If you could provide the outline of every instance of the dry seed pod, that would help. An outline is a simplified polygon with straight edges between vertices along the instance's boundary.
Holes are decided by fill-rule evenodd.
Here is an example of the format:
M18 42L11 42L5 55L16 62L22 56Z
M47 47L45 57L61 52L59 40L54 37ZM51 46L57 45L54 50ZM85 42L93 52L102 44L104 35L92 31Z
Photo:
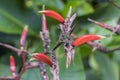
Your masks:
M64 47L66 58L66 68L68 68L72 60L73 62L74 60L74 53L75 55L74 47L73 47L71 39L66 39L66 41L64 45Z

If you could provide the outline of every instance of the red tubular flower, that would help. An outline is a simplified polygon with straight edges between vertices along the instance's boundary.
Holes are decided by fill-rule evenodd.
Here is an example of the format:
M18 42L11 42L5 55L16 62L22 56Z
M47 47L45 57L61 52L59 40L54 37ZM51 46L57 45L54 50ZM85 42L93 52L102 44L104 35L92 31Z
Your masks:
M10 56L10 70L13 74L14 73L16 72L16 68L15 61L13 56Z
M39 11L39 13L41 13L45 14L45 15L55 19L62 23L64 22L64 19L61 15L54 11L50 10L42 10L44 11Z
M28 30L28 26L25 26L22 32L20 40L20 47L24 47L24 45L26 38Z
M34 53L33 58L48 65L52 66L53 64L52 60L47 56L45 54L41 53Z
M103 36L92 34L89 34L81 36L73 41L73 46L78 46L85 43L89 41L98 40L102 38L106 38Z

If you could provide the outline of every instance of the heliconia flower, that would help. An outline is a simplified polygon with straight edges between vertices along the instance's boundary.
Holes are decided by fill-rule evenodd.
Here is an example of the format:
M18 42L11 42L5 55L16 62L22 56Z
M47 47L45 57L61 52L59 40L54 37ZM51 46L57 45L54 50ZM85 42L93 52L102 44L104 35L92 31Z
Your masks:
M34 53L33 56L33 58L48 65L52 66L53 64L52 60L47 56L45 54L41 53Z
M16 66L15 61L13 56L10 56L10 71L13 73L17 72L16 71Z
M98 40L102 38L106 38L103 36L92 34L89 34L81 36L73 41L73 46L78 46L85 43L89 41Z
M28 30L28 26L26 25L23 30L21 35L20 42L20 47L24 47L25 42Z
M64 19L61 15L54 11L50 10L45 10L37 12L40 13L45 14L45 15L55 19L62 23L64 22Z
M92 19L88 18L88 20L102 27L106 28L110 25L105 24L101 22L96 21Z

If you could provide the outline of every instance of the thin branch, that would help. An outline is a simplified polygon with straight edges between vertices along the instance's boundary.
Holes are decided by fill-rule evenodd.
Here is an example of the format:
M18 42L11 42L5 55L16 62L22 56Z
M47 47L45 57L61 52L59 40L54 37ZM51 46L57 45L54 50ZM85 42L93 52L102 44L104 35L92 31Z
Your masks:
M120 35L120 31L119 27L113 27L108 25L101 22L96 21L92 19L88 18L88 21L92 22L100 26L101 27L113 32L117 34L118 35Z
M120 6L112 1L113 0L107 0L109 3L116 7L120 9Z
M11 50L15 52L19 55L21 55L20 52L21 54L21 50L17 48L7 44L3 43L0 42L0 46L2 46ZM25 53L29 53L27 51L23 50L22 52Z
M103 46L90 41L88 42L87 43L87 44L94 48L95 48L100 51L104 53L108 53L113 52L117 50L120 50L120 47L115 48L111 49L108 49L104 47Z
M15 78L10 76L6 77L0 77L0 80L20 80L20 78L24 72L28 69L39 67L39 63L37 62L26 62L22 68L21 71Z
M16 80L14 78L10 77L0 77L0 80Z
M29 69L39 67L39 63L37 62L26 62L23 66L19 74L20 77L27 69Z
M51 50L54 51L64 42L57 42L53 49Z

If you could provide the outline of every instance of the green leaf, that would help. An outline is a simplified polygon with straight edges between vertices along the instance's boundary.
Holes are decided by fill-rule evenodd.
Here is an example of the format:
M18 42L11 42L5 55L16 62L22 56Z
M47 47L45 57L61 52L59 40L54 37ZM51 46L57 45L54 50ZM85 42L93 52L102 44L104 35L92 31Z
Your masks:
M93 22L88 21L88 17L89 18L102 22L103 22L103 23L108 21L109 22L108 26L110 23L110 25L115 26L116 26L116 22L114 23L113 19L115 19L115 22L117 18L117 21L120 15L120 10L115 7L110 5L107 5L102 8L101 9L97 9L94 13L84 16L79 17L77 20L78 22L79 20L79 25L78 26L83 29L86 28L87 28L88 31L89 28L93 28L91 27L96 26L97 29L99 27L95 25L97 24L91 23ZM109 20L113 22L111 23L109 21ZM112 13L111 11L112 9Z
M4 33L15 34L21 34L22 31L25 25L28 25L29 27L29 34L32 35L36 37L38 36L37 33L39 29L40 31L40 26L39 28L40 24L38 23L41 23L39 16L38 15L37 16L35 12L25 7L25 5L21 3L23 1L18 0L20 1L15 0L11 0L11 2L9 5L7 0L1 0L0 7L0 31ZM4 6L7 5L9 6ZM20 5L17 5L18 4Z
M2 64L0 62L0 76L4 77L9 76L11 75L10 68L8 65Z
M101 79L104 80L119 80L119 70L118 65L109 59L107 55L101 53L97 53L95 54L91 54L90 59L90 64L92 68L98 71L99 71L100 75L99 76L101 75Z
M40 71L39 68L35 68L31 69L28 69L22 76L21 80L42 80L40 75Z
M92 69L88 69L86 72L86 80L101 80L100 77L99 75L98 77L98 73L94 70Z
M119 65L120 67L120 51L115 51L113 54L113 58Z
M64 6L63 2L61 1L63 0L50 0L52 1L44 0L34 0L36 1L33 0L29 1L31 0L26 0L26 4L31 7L31 5L34 9L35 10L40 10L39 7L40 6L44 5L50 9L50 8L52 9L59 10L57 11L62 10L63 10ZM49 1L49 5L48 3Z
M91 5L84 0L80 1L67 1L69 2L65 5L64 10L63 12L65 13L63 13L65 17L68 11L70 6L72 6L73 9L72 12L75 12L79 15L77 16L81 16L89 14L94 12L94 10Z
M74 61L75 62L71 62L71 65L66 69L65 65L66 65L65 53L64 53L63 49L59 48L58 51L59 52L61 53L57 55L59 59L60 71L60 79L63 80L85 80L85 73L82 61L81 54L80 54L78 49L76 49Z

